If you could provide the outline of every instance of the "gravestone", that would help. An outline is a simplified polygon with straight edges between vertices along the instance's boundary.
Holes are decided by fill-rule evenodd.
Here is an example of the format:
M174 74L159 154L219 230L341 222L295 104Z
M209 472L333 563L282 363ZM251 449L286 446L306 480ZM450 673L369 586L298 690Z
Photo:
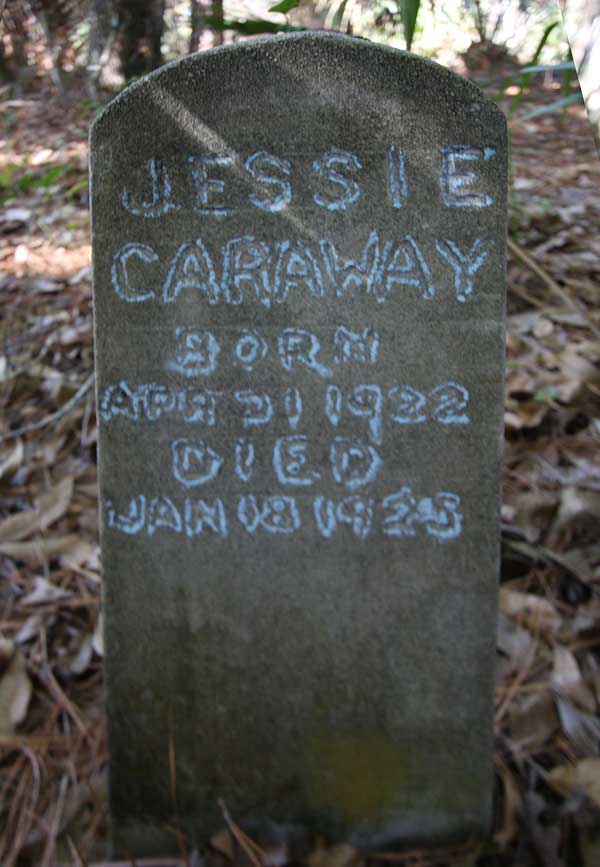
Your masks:
M503 114L475 86L430 61L341 35L308 33L241 44L188 57L132 85L110 104L92 127L91 158L100 477L112 806L117 849L143 853L174 845L173 826L198 843L223 824L219 798L237 820L262 818L312 827L362 846L441 841L487 830L491 815L493 666L498 560L506 210L506 146Z

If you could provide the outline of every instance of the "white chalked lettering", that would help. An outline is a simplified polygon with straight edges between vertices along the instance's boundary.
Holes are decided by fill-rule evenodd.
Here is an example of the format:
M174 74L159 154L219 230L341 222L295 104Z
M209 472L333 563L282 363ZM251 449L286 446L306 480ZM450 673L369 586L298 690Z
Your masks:
M163 287L162 297L164 303L172 303L180 294L183 289L196 289L206 296L209 304L213 305L217 303L220 291L211 258L201 239L197 239L195 242L181 244L169 268Z
M312 511L318 532L325 539L331 539L339 527L347 526L356 538L363 542L376 528L390 539L409 539L425 533L444 543L457 538L462 534L463 518L460 495L441 490L431 496L418 497L407 484L380 500L353 493L338 500L320 495L302 502L307 515ZM225 503L219 498L208 500L185 497L179 505L169 497L162 495L147 499L143 494L130 498L125 514L118 513L109 498L104 503L108 528L134 537L143 532L152 537L161 529L194 538L205 535L227 538L230 526ZM239 521L250 535L260 530L272 534L290 535L302 527L301 510L295 497L282 495L260 496L248 494L236 497L237 506L232 505Z
M332 371L318 361L316 357L320 350L320 343L315 334L298 328L289 328L284 330L278 339L279 354L281 363L285 370L294 373L297 365L303 366L326 378L332 376Z
M265 151L261 150L249 156L245 163L245 168L255 180L273 189L274 194L271 198L267 195L259 196L253 193L249 195L249 200L257 207L268 212L278 212L284 209L292 199L292 188L290 182L267 172L274 170L287 176L291 175L291 164L289 160L279 158Z
M334 441L330 449L330 461L335 482L353 490L373 482L383 464L381 457L373 447L357 440L338 437Z
M420 392L409 386L402 385L392 387L388 392L388 398L394 403L394 410L390 414L390 418L398 424L414 424L424 422L427 417L423 411L426 405L426 397Z
M363 542L370 533L372 526L374 507L374 499L367 499L357 495L353 495L342 500L338 506L336 514L338 520L340 524L347 524L352 528L352 532Z
M406 204L408 197L408 189L405 168L405 160L403 150L397 149L395 144L392 144L389 149L388 156L388 181L391 198L392 207L395 209L400 209Z
M351 415L368 420L369 438L376 444L381 444L383 415L399 425L417 424L430 421L445 425L464 425L470 423L468 412L470 397L469 390L453 381L438 385L425 394L407 385L392 386L384 396L380 386L373 384L360 384L344 394L338 385L328 385L325 392L324 409L326 418L334 428L339 426L345 406ZM192 386L184 388L174 388L164 384L150 383L132 387L125 381L106 386L99 403L99 414L106 423L119 416L134 422L145 420L155 422L166 416L174 416L188 423L200 423L214 428L217 423L216 411L219 399L228 396L224 392ZM243 408L242 424L245 428L269 424L275 415L274 404L268 394L243 389L233 392L232 396ZM283 413L290 427L295 430L303 414L302 392L297 387L289 387L283 392L282 401Z
M314 194L313 199L318 206L332 211L345 210L360 198L360 188L358 183L352 175L363 167L355 154L336 148L332 148L312 163L314 172L326 181L330 190L332 185L341 188L341 192L332 193L328 191Z
M397 492L385 498L382 502L383 509L391 513L383 518L382 527L383 533L390 536L416 536L418 524L424 525L427 533L443 541L461 536L462 527L461 499L458 495L446 492L440 492L431 497L425 497L417 500L409 486L404 486Z
M455 276L455 290L457 300L464 303L473 291L473 277L486 259L492 242L486 242L478 238L473 244L469 253L463 254L455 243L450 240L436 240L436 248L443 258L452 266Z
M191 154L185 160L153 158L142 167L147 177L141 194L123 190L120 195L121 205L131 216L156 219L166 216L182 207L173 197L169 168L185 183L185 193L193 209L204 216L219 219L234 214L244 201L232 201L227 194L225 176L220 173L229 170L239 158L235 170L238 175L244 171L255 186L247 198L253 206L270 213L280 213L288 207L295 193L292 180L305 186L308 177L302 177L302 160L294 165L291 160L260 149L245 157L228 153ZM492 206L495 197L481 188L478 168L497 155L495 147L464 144L447 144L438 149L441 154L439 180L441 200L446 207L482 208ZM332 212L345 211L361 198L359 178L363 165L361 155L336 147L332 147L310 162L313 176L319 187L313 195L313 201L319 207ZM404 208L409 200L409 174L418 169L418 160L407 160L405 153L396 143L391 143L378 157L369 152L369 161L375 159L387 188L389 206L396 210Z
M223 395L222 393L193 387L189 387L178 392L178 401L182 417L184 421L189 423L198 422L202 423L209 427L214 427L216 424L216 410L217 398Z
M321 269L316 258L308 245L301 241L285 241L276 245L278 249L278 254L274 278L274 287L273 300L282 304L287 298L290 291L297 291L304 286L312 297L323 297L325 293L323 277Z
M383 397L381 389L378 385L358 385L347 395L347 406L350 413L354 415L368 420L369 437L377 446L382 444L382 417Z
M336 364L345 364L355 361L365 364L375 364L377 360L380 340L378 333L370 328L365 328L362 333L352 331L340 325L335 332L334 340Z
M177 340L175 360L169 360L166 365L167 369L180 374L187 378L194 378L200 376L207 376L213 373L217 366L217 359L220 349L218 342L211 332L185 327L178 327L175 332Z
M392 512L384 518L382 527L384 534L392 536L415 536L417 531L415 525L417 518L417 501L412 493L412 489L408 486L404 486L397 492L386 497L382 503L383 509Z
M166 496L160 496L152 499L148 507L147 528L148 535L153 536L157 529L163 528L171 530L176 533L181 533L182 529L182 520L179 512L170 498Z
M235 448L235 459L234 470L238 478L244 482L248 482L252 478L255 456L255 450L252 442L243 438L237 440Z
M254 533L259 526L269 534L291 534L301 526L300 517L295 498L288 496L272 496L263 498L259 505L259 499L253 495L246 495L239 498L238 507L238 517L240 522L249 533Z
M280 438L276 441L273 454L273 464L278 481L282 484L296 486L309 486L320 478L320 473L309 468L309 459L307 453L309 445L308 437L303 435L293 435Z
M431 390L428 397L436 402L431 414L433 420L443 424L469 424L470 420L466 411L469 401L469 393L467 389L453 382L448 382Z
M284 393L283 401L284 405L284 411L287 417L290 427L295 430L302 416L303 408L303 404L301 392L296 388L291 387L287 389Z
M249 236L235 238L227 242L224 248L222 290L223 296L228 304L239 305L244 302L244 291L246 287L256 299L266 307L270 306L273 293L270 278L271 255L268 245Z
M446 492L439 492L432 498L422 498L418 505L418 520L425 525L427 532L441 540L453 539L461 535L462 527L462 512L460 511L461 499L458 495Z
M235 212L235 208L226 207L222 201L215 201L215 196L220 196L224 193L225 183L222 178L209 177L209 172L214 168L230 166L234 157L218 155L191 155L187 157L191 172L196 193L195 210L205 215L227 216Z
M253 371L257 364L264 360L268 352L268 347L264 339L257 330L244 328L241 332L234 346L235 363L248 372Z
M341 257L333 241L329 240L320 240L320 248L326 273L336 295L342 297L350 292L362 291L368 294L378 295L381 278L381 259L378 233L373 230L358 260Z
M487 207L493 204L493 196L475 190L471 187L478 178L476 171L461 170L460 163L474 164L482 160L486 161L493 157L496 152L494 148L487 148L474 147L467 145L450 145L441 148L442 160L442 167L440 179L444 204L449 207Z
M136 535L141 532L145 524L146 518L146 499L144 495L140 495L130 500L128 511L126 515L119 514L115 511L111 500L106 500L107 518L107 523L109 528L117 529L128 535Z
M223 464L223 458L204 442L193 438L181 438L171 442L173 477L185 487L193 487L204 484L215 479Z
M163 416L173 413L177 408L177 392L164 385L150 384L139 387L138 394L140 396L143 415L150 421L155 421Z
M361 294L371 297L379 304L385 303L402 286L418 290L422 299L428 301L437 296L428 264L416 240L410 235L380 244L378 233L373 230L359 257L345 258L332 240L324 239L319 242L320 260L307 243L299 241L281 241L270 245L251 236L229 239L221 249L222 279L218 280L213 261L201 239L181 244L169 265L160 296L162 303L171 304L190 290L194 290L192 297L185 297L188 303L203 296L210 306L220 302L230 305L239 305L254 298L265 307L284 303L292 294L307 293L312 299L322 299L333 293L338 297ZM133 242L123 246L115 255L111 272L114 291L121 300L131 303L151 301L158 295L152 287L152 270L137 288L129 274L130 260L150 266L153 271L160 258L149 245ZM477 239L468 254L463 254L453 240L444 239L435 241L436 249L453 274L457 300L464 302L472 292L474 275L486 259L492 244L491 240Z
M138 396L136 392L131 390L127 382L122 381L116 384L110 385L106 388L100 401L100 414L103 420L108 422L113 417L121 415L133 421L137 421L139 417L139 407Z
M333 426L337 427L340 421L342 410L343 395L341 389L335 385L331 385L327 387L325 403L325 412L328 419Z
M313 510L317 527L322 536L327 539L331 538L336 528L336 516L335 503L330 499L323 496L317 496L313 502Z
M223 537L228 536L228 526L223 502L217 498L210 504L203 499L194 500L186 497L184 505L184 520L185 532L188 537L194 537L203 533L208 529L214 533Z
M242 404L244 408L242 423L244 427L251 427L261 425L267 425L271 420L273 416L273 408L271 400L268 394L264 393L259 393L249 390L240 390L233 393L235 400Z
M313 507L315 518L319 531L324 538L331 538L336 530L338 523L350 526L354 535L363 542L371 532L375 507L375 501L358 495L352 495L343 499L336 505L335 501L325 497L316 497L313 503Z
M146 263L154 263L159 261L159 257L150 246L133 242L125 245L114 256L111 274L112 284L116 294L123 300L132 303L142 302L155 297L155 292L151 289L137 289L131 285L128 268L128 262L132 257L137 258Z
M430 300L434 297L436 292L427 263L418 245L411 235L407 235L399 242L387 241L382 257L383 263L383 279L379 280L374 289L379 304L385 302L396 285L404 285L418 288L423 299Z
M180 206L173 202L171 198L171 185L166 162L162 160L153 158L147 163L150 175L150 197L145 199L137 197L124 190L121 195L121 205L131 215L149 218L158 218L173 210L177 210Z

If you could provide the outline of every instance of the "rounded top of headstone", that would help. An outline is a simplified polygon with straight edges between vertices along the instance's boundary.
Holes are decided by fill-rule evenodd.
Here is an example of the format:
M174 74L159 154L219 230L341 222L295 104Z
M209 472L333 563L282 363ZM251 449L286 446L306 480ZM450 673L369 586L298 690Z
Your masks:
M184 132L186 117L180 106L200 105L206 101L231 98L231 83L235 75L235 103L244 103L244 73L248 73L248 98L257 99L256 87L251 86L264 72L262 96L268 97L271 90L279 88L293 95L295 86L305 91L309 81L316 100L352 101L357 97L362 101L370 94L375 99L412 98L426 113L434 113L438 106L455 111L458 104L468 106L474 121L478 112L485 111L488 124L494 120L504 128L506 119L498 106L473 83L430 59L364 39L325 31L305 31L279 36L269 36L199 52L165 65L133 83L114 98L96 119L91 129L92 143L99 141L129 112L138 111L138 103L151 101L163 110L167 95L173 104L172 114Z

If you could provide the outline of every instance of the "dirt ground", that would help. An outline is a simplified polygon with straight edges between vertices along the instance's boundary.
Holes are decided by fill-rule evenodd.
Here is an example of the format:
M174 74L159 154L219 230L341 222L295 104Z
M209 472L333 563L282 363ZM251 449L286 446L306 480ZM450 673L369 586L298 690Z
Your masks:
M390 853L373 858L344 846L328 847L314 840L302 861L311 867L358 867L376 860L423 867L436 864L595 867L600 863L600 337L600 165L583 107L519 121L519 116L556 98L555 85L535 81L512 121L512 183L509 238L505 480L496 699L496 770L497 808L493 835L484 846L444 852ZM5 100L0 107L0 525L0 865L86 864L101 860L106 831L106 750L102 700L103 659L96 493L96 421L93 391L92 321L86 137L95 109L83 96L59 97L39 88L22 99ZM265 855L228 816L206 859L211 867L237 863L286 863L286 848ZM195 863L191 852L176 863Z

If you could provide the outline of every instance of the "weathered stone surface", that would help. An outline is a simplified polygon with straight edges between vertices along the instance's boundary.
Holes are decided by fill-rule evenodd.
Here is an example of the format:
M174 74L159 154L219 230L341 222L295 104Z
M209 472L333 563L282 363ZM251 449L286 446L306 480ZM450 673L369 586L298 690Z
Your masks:
M223 798L234 816L307 823L367 846L402 840L434 841L487 829L491 807L492 679L496 601L503 350L506 161L505 122L499 110L468 82L424 59L338 35L304 34L248 43L186 58L129 87L98 118L91 137L95 306L112 797L117 846L142 851L163 846L167 826L179 825L195 840L204 840L222 821L216 799ZM176 802L172 790L169 753L175 756Z

